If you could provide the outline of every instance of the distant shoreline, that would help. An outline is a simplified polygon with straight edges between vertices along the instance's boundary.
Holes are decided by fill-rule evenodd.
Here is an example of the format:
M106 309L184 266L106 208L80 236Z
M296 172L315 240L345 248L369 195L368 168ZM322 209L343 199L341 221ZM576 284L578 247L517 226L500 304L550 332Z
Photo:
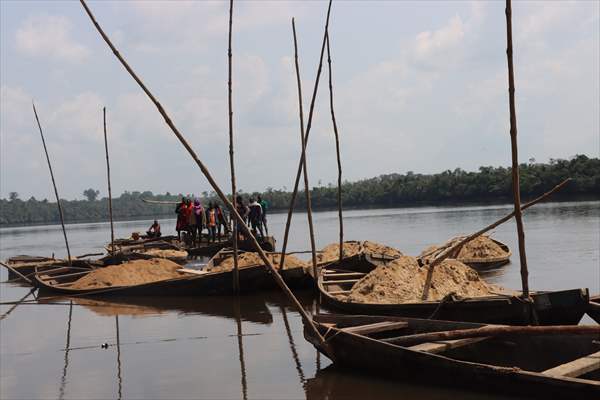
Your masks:
M512 206L508 199L499 199L499 201L479 201L457 202L426 202L388 206L350 207L344 207L344 211L369 210L377 210L415 208L440 207L463 207L486 206ZM175 222L176 216L171 211L171 213L146 215L135 217L115 218L113 222L123 222L150 221L154 219L167 219L172 218ZM547 201L539 204L546 204L574 202L591 202L600 201L598 197L591 196L556 196L557 198L551 201ZM60 221L54 222L46 222L23 224L0 224L0 230L41 226L53 226L60 225ZM105 219L91 219L87 220L65 221L66 226L72 225L98 223L108 223L109 221ZM313 208L313 212L326 212L337 211L338 208L326 207L320 208ZM287 209L276 209L270 211L270 214L282 214L287 213ZM298 208L294 211L302 213L307 210Z

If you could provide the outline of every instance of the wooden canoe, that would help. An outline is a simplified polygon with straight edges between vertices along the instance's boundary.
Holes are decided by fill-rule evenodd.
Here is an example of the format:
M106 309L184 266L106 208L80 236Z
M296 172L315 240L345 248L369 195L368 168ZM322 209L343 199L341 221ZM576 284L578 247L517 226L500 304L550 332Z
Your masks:
M106 287L89 289L76 289L72 287L73 283L84 276L86 272L67 268L46 272L40 271L34 275L34 283L42 292L69 295L90 295L113 296L117 295L138 296L185 296L226 295L233 294L233 274L232 270L211 272L213 260L208 263L205 271L191 271L183 270L180 277L135 285ZM263 265L253 265L239 269L240 292L245 293L274 289L276 285L268 269ZM282 277L291 288L300 288L306 286L307 282L306 274L303 268L294 268L281 271Z
M586 334L566 333L476 337L430 342L420 342L402 346L394 343L410 335L480 328L487 325L470 323L391 317L328 315L321 314L315 317L316 326L327 342L322 344L311 329L304 329L305 338L338 367L343 367L354 372L366 373L402 381L415 381L431 385L458 387L490 393L515 394L522 396L548 399L565 398L600 398L600 327L585 327Z
M64 259L59 259L37 256L20 255L9 258L6 262L7 265L18 272L25 277L32 278L38 268L41 271L47 271L68 266L68 260ZM102 262L96 260L92 260L73 258L71 264L74 267L84 270L90 270L102 266ZM15 282L24 283L29 283L16 274L10 269L8 269L8 279Z
M457 260L465 264L478 271L484 271L493 269L498 268L509 263L511 255L512 255L511 251L507 245L495 239L490 238L493 242L497 244L506 254L502 256L497 257L475 258L458 258Z
M353 285L367 273L333 268L324 268L319 272L318 285L321 296L321 304L336 310L351 314L399 316L421 318L432 318L459 321L510 324L518 325L531 323L531 306L521 300L518 296L500 295L473 298L449 299L445 301L426 301L410 303L388 304L351 302L346 299ZM571 290L536 292L531 293L534 303L535 315L540 325L565 324L577 324L588 309L589 299L589 293L587 289L571 289Z
M600 295L596 295L592 297L591 297L589 301L588 309L587 310L587 314L598 323L600 324Z

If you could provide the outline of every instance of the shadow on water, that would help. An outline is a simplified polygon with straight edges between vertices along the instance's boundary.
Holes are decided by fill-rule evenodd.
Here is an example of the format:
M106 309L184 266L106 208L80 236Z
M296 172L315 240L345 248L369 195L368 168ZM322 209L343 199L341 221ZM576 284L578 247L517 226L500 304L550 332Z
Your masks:
M321 399L336 400L361 399L396 400L400 398L404 400L444 400L454 398L465 400L479 400L492 399L497 400L508 399L517 400L519 397L501 397L497 395L491 395L479 392L467 392L444 387L427 386L415 385L387 379L374 375L365 375L333 366L317 371L314 377L307 380L306 387L306 400L313 400ZM428 371L423 371L424 375Z

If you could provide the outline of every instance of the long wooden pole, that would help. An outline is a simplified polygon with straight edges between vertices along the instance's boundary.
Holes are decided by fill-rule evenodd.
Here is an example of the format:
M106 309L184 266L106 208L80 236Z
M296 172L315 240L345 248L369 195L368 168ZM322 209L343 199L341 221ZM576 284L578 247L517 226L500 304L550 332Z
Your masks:
M579 326L565 325L567 326L485 326L478 328L425 333L403 336L395 338L383 339L386 342L402 346L411 346L420 343L449 340L454 340L479 337L488 337L524 335L528 336L539 335L561 335L565 334L576 335L589 335L600 334L600 326L581 325Z
M144 92L153 103L171 130L196 163L218 196L229 209L231 214L239 224L243 231L249 238L253 246L271 273L276 282L287 296L297 310L301 315L305 324L321 341L326 346L323 336L319 332L310 317L296 298L287 286L269 259L248 227L231 202L227 198L206 167L186 140L176 127L167 113L159 102L127 63L102 29L98 23L84 0L79 0L91 21L103 39L123 66Z
M428 290L429 292L434 267L447 258L460 248L477 237L491 230L514 217L515 215L515 210L509 214L476 232L466 237L455 244L449 247L428 264L428 271L422 297L422 300L426 300L428 296ZM523 205L520 209L522 211L538 203L557 191L563 188L572 178L567 178L549 191L545 193L533 200Z
M299 107L300 130L301 146L301 158L303 161L303 171L305 192L307 208L307 216L308 220L311 251L314 280L316 289L318 289L317 280L317 269L316 248L314 234L314 229L312 215L311 199L308 175L306 155L306 143L304 131L303 103L299 65L297 38L295 26L295 19L292 17L292 26L294 43L295 59L295 66L297 82ZM280 265L283 269L285 257L285 244L282 252Z
M32 101L33 110L39 130L42 141L43 146L46 157L49 170L53 186L59 212L60 219L68 257L68 263L71 267L71 255L67 237L66 230L64 222L64 217L62 208L61 203L57 189L50 160L41 126L35 105Z
M234 208L237 206L236 191L236 185L234 161L233 127L232 91L232 27L233 5L233 0L230 0L229 19L228 53L228 105L229 111L228 115L229 119L229 150L231 175L232 201ZM232 228L233 236L232 240L233 248L233 258L234 262L233 279L233 288L235 293L239 293L240 288L239 279L238 252L238 236L237 225L235 222Z
M525 243L525 238L522 217L520 206L521 201L520 196L519 169L518 159L517 130L514 77L513 57L512 34L512 15L511 0L506 0L506 10L505 10L507 26L507 51L509 94L510 124L511 149L512 159L512 183L516 224L517 228L521 276L523 293L523 297L529 298L528 273Z
M314 107L320 79L325 48L325 43L328 29L332 0L329 1L329 2L323 38L318 68L313 90L304 140L307 147L309 135L312 126L312 122ZM298 190L301 175L303 171L305 153L302 152L299 162L293 190L287 217L282 248L282 260L281 265L283 265L283 256L286 252L288 241L290 226Z
M9 265L2 262L0 262L0 264L17 275L22 279L26 281L31 284L33 284L32 280L30 279L26 276L20 273L17 269L13 268Z
M114 253L114 227L113 223L112 202L112 196L110 174L110 170L109 155L107 139L106 111L106 106L103 109L103 118L104 138L105 150L107 170L108 194L109 214L111 234L111 253Z
M338 130L335 116L333 96L332 73L329 33L327 31L327 57L328 67L330 110L332 121L335 137L336 150L338 173L338 188L337 193L339 225L339 262L341 263L343 259L343 226L342 203L341 190L342 192L342 172L339 137Z

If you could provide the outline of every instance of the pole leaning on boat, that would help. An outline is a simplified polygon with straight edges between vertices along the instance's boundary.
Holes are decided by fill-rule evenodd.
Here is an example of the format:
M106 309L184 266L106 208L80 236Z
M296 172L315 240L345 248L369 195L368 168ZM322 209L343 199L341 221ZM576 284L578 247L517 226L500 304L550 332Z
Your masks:
M144 92L153 103L171 130L196 163L218 196L229 209L231 214L235 219L246 235L262 260L270 271L277 284L278 284L301 315L305 324L325 347L326 345L325 340L316 327L308 314L287 286L275 268L242 218L211 175L208 169L200 159L195 152L176 127L163 107L124 59L100 26L84 0L79 0L82 6L100 35L123 66Z
M106 159L107 171L108 193L109 217L110 221L111 237L111 253L114 253L114 228L113 224L112 203L111 181L110 178L110 170L109 155L107 139L106 116L106 106L103 109L103 123L105 151Z
M60 199L59 196L51 164L44 137L42 129L37 112L36 108L34 103L32 101L32 105L35 117L39 130L41 138L49 169L57 203L64 238L68 257L68 264L70 267L72 263L70 250L67 237L66 230L64 223L64 217Z
M528 299L529 295L528 273L525 244L525 237L521 209L518 155L517 132L514 75L513 57L512 34L512 13L511 0L506 0L506 9L505 9L507 29L507 48L506 52L507 56L508 70L510 125L511 151L512 159L512 185L515 217L517 228L519 252L523 297Z

